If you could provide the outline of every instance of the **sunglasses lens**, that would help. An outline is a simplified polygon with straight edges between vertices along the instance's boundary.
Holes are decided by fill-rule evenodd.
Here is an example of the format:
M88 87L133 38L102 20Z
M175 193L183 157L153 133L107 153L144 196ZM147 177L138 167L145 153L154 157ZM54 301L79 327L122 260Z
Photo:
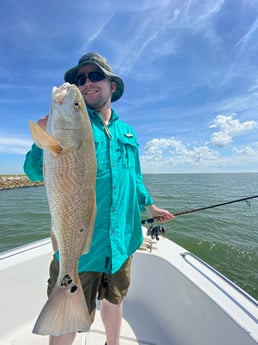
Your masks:
M88 73L88 78L93 82L97 82L105 79L106 77L104 73L99 71L93 71Z
M92 71L87 74L80 74L77 78L77 85L80 86L84 85L86 82L87 78L89 78L91 82L97 82L105 79L106 77L104 73L100 71Z
M83 74L82 74L78 76L77 79L77 83L75 83L79 86L81 86L85 84L87 77Z

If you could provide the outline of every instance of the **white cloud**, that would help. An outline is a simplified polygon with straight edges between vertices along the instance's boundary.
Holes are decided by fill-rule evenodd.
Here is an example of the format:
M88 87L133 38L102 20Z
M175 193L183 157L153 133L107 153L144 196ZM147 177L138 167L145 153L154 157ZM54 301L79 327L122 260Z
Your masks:
M4 136L0 136L0 152L4 153L15 154L24 154L28 151L32 144L32 141L30 140L13 138Z
M258 143L257 141L254 145L240 146L239 148L235 147L234 146L233 150L232 150L234 154L239 155L247 156L251 158L253 157L257 157L255 158L258 159Z
M166 138L154 138L148 141L144 148L143 154L141 157L142 168L144 173L197 172L206 172L245 171L257 171L258 151L258 142L251 144L231 147L229 150L225 151L211 149L209 145L212 142L207 142L198 146L189 143L185 143L173 137ZM220 126L221 131L213 134L213 139L212 144L217 143L217 146L225 146L233 141L232 138L234 135L238 135L257 127L256 121L247 121L242 123L238 120L233 120L233 116L227 116L221 115L213 121L212 127Z
M144 149L144 153L141 159L143 163L154 164L159 163L172 165L183 164L197 165L203 162L212 161L216 160L218 157L218 153L207 146L193 147L191 148L185 145L180 141L173 138L154 138L147 143Z
M119 49L119 54L115 54L114 59L114 69L119 71L123 75L130 75L143 61L147 64L158 61L162 57L174 55L180 49L184 36L183 32L187 32L191 33L201 31L208 35L211 17L216 15L223 6L224 0L220 0L214 3L214 0L207 0L204 4L197 0L184 2L177 0L164 0L157 3L144 2L133 6L123 6L124 8L118 8L116 13L118 17L120 13L126 12L131 14L127 19L126 25L120 31L116 33L118 39L109 41L115 51ZM126 33L127 35L126 46L125 44L122 50L119 41L120 34L123 40Z
M220 154L220 151L212 150L206 145L195 147L190 147L177 140L174 138L156 138L149 141L145 146L144 153L141 158L142 169L144 173L180 173L221 172L243 172L250 171L257 172L258 150L258 142L253 145L237 147L233 147L227 154Z
M233 118L237 115L235 114L229 115L217 115L210 126L210 128L219 128L219 131L215 132L211 135L209 143L221 147L223 147L227 145L232 142L234 137L241 135L256 128L257 128L257 122L252 120L250 121L240 122L239 118L238 120Z
M242 51L243 51L249 41L252 37L255 32L257 31L258 25L258 18L256 18L256 19L247 32L239 41L237 44L238 47L238 45L242 46ZM256 37L253 38L256 39Z

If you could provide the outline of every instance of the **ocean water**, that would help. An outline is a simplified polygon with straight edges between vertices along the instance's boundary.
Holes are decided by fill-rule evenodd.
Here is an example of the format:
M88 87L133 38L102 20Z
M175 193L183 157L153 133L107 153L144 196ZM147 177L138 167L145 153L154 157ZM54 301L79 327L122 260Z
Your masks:
M213 266L258 300L258 197L248 201L244 201L178 216L171 221L165 224L166 236L193 253ZM168 209L173 213L217 204L248 197L258 195L258 174L254 173L240 174L152 174L144 175L145 184L154 199L157 206ZM50 219L44 186L0 191L0 252L37 240L48 237L50 232ZM143 213L142 218L150 218L149 214Z

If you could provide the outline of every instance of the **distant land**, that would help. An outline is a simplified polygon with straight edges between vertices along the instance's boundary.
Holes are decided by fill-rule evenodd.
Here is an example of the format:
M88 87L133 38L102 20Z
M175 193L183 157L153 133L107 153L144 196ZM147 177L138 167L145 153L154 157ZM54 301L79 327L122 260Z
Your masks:
M41 182L32 182L24 175L0 175L0 190L6 190L11 189L22 188L38 186L42 186L44 184Z

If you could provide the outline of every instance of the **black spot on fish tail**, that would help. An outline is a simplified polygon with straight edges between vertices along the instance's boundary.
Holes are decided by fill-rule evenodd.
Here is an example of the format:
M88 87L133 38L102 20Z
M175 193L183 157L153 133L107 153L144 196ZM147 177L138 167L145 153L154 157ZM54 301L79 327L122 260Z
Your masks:
M72 287L70 291L72 292L70 293L73 293L79 288L75 285L73 286Z
M85 229L83 228L81 228L80 230L81 234Z
M70 285L73 281L69 274L66 274L61 281L61 286L66 286Z

